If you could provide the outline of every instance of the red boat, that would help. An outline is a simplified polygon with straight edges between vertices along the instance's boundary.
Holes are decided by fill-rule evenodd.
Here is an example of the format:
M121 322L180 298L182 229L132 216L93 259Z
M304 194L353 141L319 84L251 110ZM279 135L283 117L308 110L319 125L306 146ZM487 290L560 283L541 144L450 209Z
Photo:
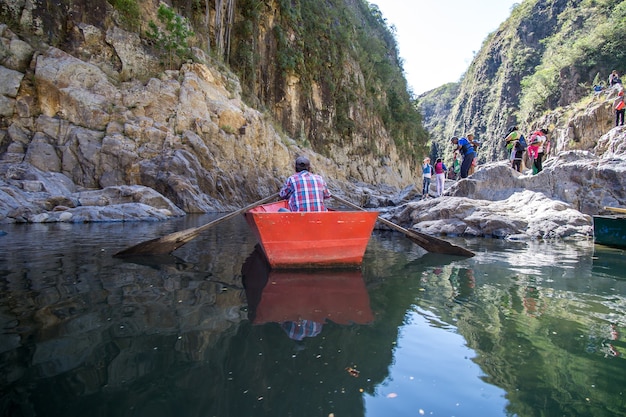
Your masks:
M288 207L287 200L258 206L246 212L244 216L255 234L272 268L278 269L301 268L319 268L360 267L366 248L379 213L372 211L340 211L332 210L321 212L300 212L278 211Z

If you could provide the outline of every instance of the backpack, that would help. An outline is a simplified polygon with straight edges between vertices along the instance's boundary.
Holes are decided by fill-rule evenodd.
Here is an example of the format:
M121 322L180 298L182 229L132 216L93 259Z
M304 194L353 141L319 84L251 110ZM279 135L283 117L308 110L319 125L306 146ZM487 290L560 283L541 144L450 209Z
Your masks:
M523 134L522 134L518 140L518 142L520 145L522 151L525 151L527 148L527 143L525 138Z

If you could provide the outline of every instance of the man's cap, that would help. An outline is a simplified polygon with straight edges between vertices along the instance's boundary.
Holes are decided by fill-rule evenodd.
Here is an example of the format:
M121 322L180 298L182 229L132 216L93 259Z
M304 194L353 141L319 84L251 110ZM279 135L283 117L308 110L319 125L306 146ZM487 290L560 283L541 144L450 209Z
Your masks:
M310 166L310 162L307 157L301 156L296 159L295 164L296 171L307 170L309 170Z

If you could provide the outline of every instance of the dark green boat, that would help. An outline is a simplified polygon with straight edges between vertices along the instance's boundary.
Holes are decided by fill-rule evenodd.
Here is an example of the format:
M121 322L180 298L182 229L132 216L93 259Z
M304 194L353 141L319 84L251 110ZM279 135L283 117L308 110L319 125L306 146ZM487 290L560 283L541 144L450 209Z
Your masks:
M621 248L626 248L626 217L613 215L598 215L593 216L594 228L594 243L602 245Z

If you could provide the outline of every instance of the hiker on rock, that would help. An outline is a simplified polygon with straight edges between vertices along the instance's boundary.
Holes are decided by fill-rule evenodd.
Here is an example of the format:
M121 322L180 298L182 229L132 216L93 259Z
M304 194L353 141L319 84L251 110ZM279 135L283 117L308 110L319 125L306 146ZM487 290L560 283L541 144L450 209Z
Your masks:
M445 178L447 170L448 170L446 166L443 162L441 158L437 158L434 168L436 177L436 181L437 197L441 197L443 195L445 182Z
M455 136L451 138L451 142L456 146L455 151L459 151L463 158L461 165L460 174L462 179L468 177L469 170L475 157L475 151L472 142L467 138L463 137L459 139L459 138Z
M621 85L622 83L621 78L620 80L619 74L617 70L613 70L609 76L608 81L609 86L611 87L615 85Z
M615 126L624 126L624 117L626 108L626 104L624 101L624 91L620 91L617 98L614 103L615 115Z
M430 163L430 158L426 157L423 162L422 169L423 176L423 180L422 199L427 198L428 196L431 180L434 174L434 169Z
M546 129L541 129L532 133L530 137L530 141L531 145L537 147L537 155L534 160L533 167L533 174L538 173L542 171L542 165L543 159L546 149L547 136L548 132Z

